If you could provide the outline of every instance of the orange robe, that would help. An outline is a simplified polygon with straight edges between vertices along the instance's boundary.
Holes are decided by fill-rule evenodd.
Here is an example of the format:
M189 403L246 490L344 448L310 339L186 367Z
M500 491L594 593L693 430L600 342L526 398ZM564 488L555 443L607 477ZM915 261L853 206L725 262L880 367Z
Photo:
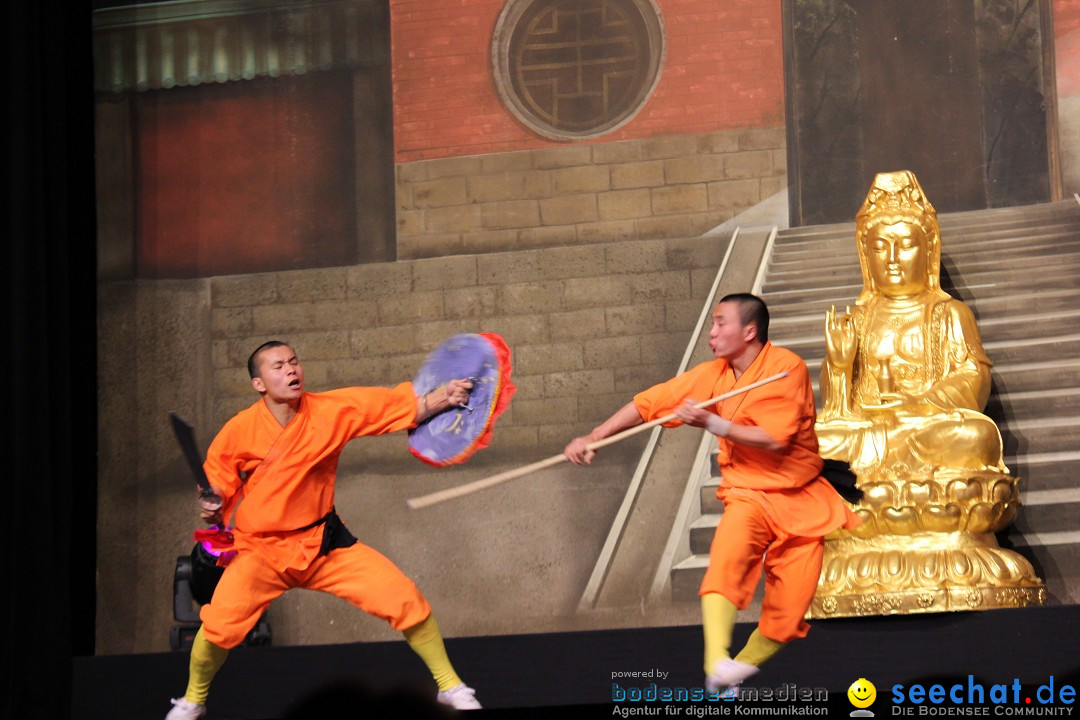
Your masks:
M226 518L236 509L234 535L237 555L227 566L210 603L201 608L204 633L209 641L226 648L238 646L273 598L294 587L322 590L343 597L362 609L383 618L400 631L425 620L431 608L415 586L394 564L376 551L360 543L320 556L324 524L309 527L332 511L338 459L346 444L356 437L394 432L415 426L416 398L410 382L392 388L349 388L322 393L303 393L298 414L283 428L261 399L229 420L211 443L204 468L212 486L223 495Z
M809 628L803 618L815 591L820 571L824 535L837 528L854 526L859 521L828 482L819 475L823 466L814 429L816 414L812 388L805 362L790 350L767 344L737 381L727 360L718 359L700 364L685 373L636 395L633 401L645 422L669 414L687 399L703 401L784 371L788 376L721 402L710 410L736 424L758 426L786 448L778 453L719 438L718 463L723 477L717 492L725 507L710 550L710 563L699 593L719 592L742 609L751 601L764 564L766 586L760 630L768 638L782 642L805 635ZM673 420L668 427L682 424Z

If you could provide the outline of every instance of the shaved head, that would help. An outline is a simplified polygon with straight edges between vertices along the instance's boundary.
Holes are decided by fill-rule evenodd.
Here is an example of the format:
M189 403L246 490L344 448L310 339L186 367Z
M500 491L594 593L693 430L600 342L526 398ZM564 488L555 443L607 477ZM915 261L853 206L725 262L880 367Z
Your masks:
M749 293L735 293L724 296L719 302L737 304L740 320L743 326L755 325L756 339L763 344L768 341L769 313L766 304L761 298Z
M259 357L265 351L276 347L289 346L284 341L272 340L261 344L249 357L247 364L250 378L255 379L259 374Z

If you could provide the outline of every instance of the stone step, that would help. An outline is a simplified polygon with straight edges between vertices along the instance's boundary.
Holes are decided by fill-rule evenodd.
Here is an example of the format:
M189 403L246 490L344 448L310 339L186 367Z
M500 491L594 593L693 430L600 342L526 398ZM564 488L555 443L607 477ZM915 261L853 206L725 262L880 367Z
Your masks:
M1047 604L1072 604L1067 593L1080 586L1080 532L1074 531L1049 532L1045 533L1022 533L1013 526L1007 532L998 535L999 544L1003 547L1010 549L1028 560L1036 572L1037 576L1043 579L1048 590Z
M1075 489L1077 485L1076 480L1080 475L1080 452L1072 450L1065 450L1039 454L1031 453L1019 457L1006 455L1005 462L1014 476L1021 478L1021 490L1046 491Z
M1026 290L1030 286L1033 279L1030 267L1026 273L1012 269L1002 269L998 267L982 270L966 269L942 276L942 286L950 294L965 300ZM762 288L762 293L766 298L801 291L834 291L841 288L849 290L852 303L861 289L861 276L857 269L846 268L844 272L831 277L828 272L808 272L800 278L793 276L780 282L775 282L770 274ZM1039 287L1052 286L1066 288L1080 287L1077 280L1079 264L1058 262L1058 256L1047 256L1044 260L1045 267L1038 269ZM828 287L821 286L828 281Z
M1073 532L1078 533L1077 542L1080 546L1080 497L1073 501L1042 505L1023 505L1014 522L1015 531L1026 534L1030 533Z
M998 422L1005 453L1012 457L1022 458L1032 454L1040 454L1072 449L1080 447L1080 416L1076 415L1080 408L1073 408L1070 415L1058 416L1048 416L1019 420L1011 418Z
M1021 325L1013 330L1014 337L1003 339L983 337L983 346L988 356L994 364L1025 363L1074 357L1080 353L1080 333L1063 334L1048 334L1032 338L1016 337L1023 330ZM785 338L781 336L773 339L774 344L787 348L804 358L808 363L813 359L819 366L826 350L823 336L811 337ZM1071 326L1074 331L1080 328L1079 323Z
M996 364L992 371L994 386L998 395L1006 395L1011 393L1041 390L1050 390L1080 387L1080 359L1071 358L1038 363L1006 363Z
M1048 259L1067 263L1076 262L1079 255L1077 235L1047 237L1037 243L1017 241L1015 245L1003 246L993 245L985 247L982 252L958 253L948 250L943 253L942 262L949 270L970 269L976 271L1037 267L1044 267ZM1079 226L1076 233L1080 233Z
M1030 363L996 363L991 371L993 386L999 394L1014 392L1080 387L1080 358L1067 358ZM818 387L822 358L805 358L816 396L820 398L820 391Z
M1003 423L1063 416L1074 414L1080 409L1080 387L1005 393L992 392L984 412L1001 426Z
M1065 388L1054 388L1050 390L1034 390L1021 392L1022 398L1014 404L1016 415L1008 415L999 407L1000 397L1010 397L1010 394L1002 390L1000 396L998 387L991 380L990 393L984 412L1000 426L1008 422L1033 419L1048 420L1066 416L1077 409L1069 406L1076 398L1075 393L1080 389L1080 385L1065 386ZM814 377L810 384L816 400L816 410L821 414L821 390L818 378ZM1055 393L1061 394L1063 399L1055 399L1054 404L1040 405L1039 395L1048 397ZM1022 399L1029 395L1030 399Z
M792 293L805 290L848 289L852 295L857 294L861 288L861 273L857 264L845 263L841 265L834 264L827 267L815 268L803 267L803 274L790 274L783 276L775 276L769 271L762 286L762 296L779 295L783 293Z
M822 329L826 312L832 306L841 311L853 307L860 288L835 288L831 290L808 290L804 293L762 293L761 297L769 304L769 335L779 337L786 332L786 327L818 323ZM1061 311L1077 310L1080 306L1080 294L1075 287L1057 288L1044 286L1043 291L1025 288L1014 288L1006 293L988 294L971 302L966 299L978 323L1004 316L1042 314Z
M807 253L807 257L794 258L785 262L770 259L765 281L771 286L779 286L794 282L794 287L804 286L807 281L816 281L819 287L826 283L843 282L847 284L860 278L860 267L854 252L847 257L822 253ZM812 270L812 277L807 279L806 275Z
M1036 229L1002 229L977 233L955 233L943 236L943 262L950 259L961 264L971 262L988 261L994 257L1040 255L1068 252L1070 248L1075 248L1080 231L1080 221ZM847 266L852 259L858 264L854 235L848 237L826 238L810 242L796 243L777 241L769 260L769 271L781 273L798 272L799 266L827 268L834 265Z
M1009 207L944 213L939 216L939 223L944 227L952 225L1016 221L1031 225L1052 220L1057 217L1076 217L1080 209L1070 197L1059 201Z
M712 478L700 487L700 508L702 514L720 514L723 510L723 504L716 496L716 492L719 482L719 478Z
M1011 226L1019 228L1033 228L1047 224L1076 220L1080 215L1080 209L1074 201L1070 199L1057 202L1015 207L939 214L938 221L943 233L990 226ZM778 233L777 241L787 241L792 238L809 238L833 236L853 237L855 224L854 219L846 222L786 229Z
M768 305L771 317L779 318L786 317L791 311L792 307L808 306L827 309L832 304L842 309L846 306L855 306L857 298L863 289L861 277L857 271L851 275L831 283L821 283L802 286L785 284L781 285L764 284L760 294Z
M708 555L710 547L715 531L717 525L721 517L720 513L703 514L691 527L690 534L690 544L691 552L696 555Z
M1067 504L1080 502L1080 485L1067 488L1055 489L1034 490L1021 487L1021 499L1024 505L1030 507ZM1080 522L1080 514L1076 518Z
M1075 217L1078 211L1077 205L1071 197L1059 201L1026 205L953 212L939 214L939 223L943 226L973 225L1010 222L1019 222L1028 224L1047 222L1060 217ZM845 222L816 226L812 228L822 230L853 225L853 219Z
M841 309L853 305L862 287L858 285L779 292L761 292L770 309L770 335L774 328L782 328L788 325L811 321L823 322L825 312L831 305ZM1047 288L1040 291L1025 287L1013 287L1011 291L981 294L971 308L980 322L984 319L1013 313L1028 314L1065 309L1076 309L1080 303L1080 296L1075 288ZM1046 287L1040 283L1040 288Z
M1029 288L1034 274L1040 277L1071 278L1080 270L1080 253L1055 252L1039 256L1027 256L1015 261L1003 258L997 262L975 263L955 262L951 259L944 263L942 273L942 287L951 294L990 285L1016 288L1018 292ZM858 266L849 264L842 266L835 265L819 268L803 268L802 274L790 273L782 276L769 272L761 294L771 296L778 301L797 293L849 290L852 302L861 289L862 278Z
M1074 205L1065 213L1032 218L1001 218L987 217L975 220L957 221L953 218L947 218L940 223L943 238L953 235L972 235L979 236L1007 231L1017 234L1029 233L1034 234L1061 226L1068 226L1080 221L1080 209Z
M995 365L1003 364L1036 362L1043 360L1064 359L1080 355L1080 334L1075 333L1078 328L1074 325L1072 334L1050 335L1025 340L1018 338L1003 340L984 341L983 345L987 354Z
M1080 331L1080 295L1075 308L1031 315L1019 315L1013 314L981 319L978 326L984 343L1009 340L1018 338L1039 337Z
M949 294L975 307L984 300L1023 293L1031 289L1036 277L1029 272L1024 282L1018 282L1015 274L1000 272L980 274L964 278L963 283L957 282L943 287ZM1052 262L1050 266L1037 273L1037 288L1049 290L1075 290L1080 288L1080 273L1075 266L1056 267ZM1077 306L1080 306L1080 293L1076 293Z
M708 565L708 555L693 555L677 564L671 570L671 583L672 599L677 602L699 602L698 591Z
M962 262L976 262L1009 256L1017 258L1038 254L1045 255L1057 252L1069 252L1077 247L1077 240L1080 235L1080 218L1069 222L1035 228L996 228L991 230L970 232L954 232L942 236L942 259L952 258Z
M996 365L989 371L995 392L1001 394L1042 390L1053 390L1065 388L1080 388L1080 358L1065 358L1035 363L1002 363ZM815 396L821 399L821 390L818 385L821 374L822 359L818 357L806 357L806 362Z
M1011 418L998 424L1002 435L1006 455L1019 458L1032 454L1042 454L1080 447L1080 416L1073 414L1064 416L1038 418L1026 420L1016 420ZM1080 408L1074 408L1071 412L1076 413Z
M1080 296L1075 289L1034 289L1029 288L1010 294L1002 294L989 297L979 298L978 303L971 308L979 322L1013 314L1032 314L1074 310L1080 307Z
M1031 248L1042 247L1049 248L1075 245L1077 236L1080 232L1080 219L1038 228L1019 228L997 227L947 232L943 231L942 240L942 249L944 256L967 260L975 260L987 253L1009 251L1020 254ZM769 260L770 268L784 269L799 261L822 265L840 259L857 257L853 228L849 234L841 236L821 236L814 238L778 238Z
M1036 233L1061 225L1068 225L1080 222L1080 208L1074 204L1062 213L1051 213L1033 216L1029 218L1017 217L1001 217L990 214L983 216L970 216L966 219L953 214L939 216L939 224L943 237L956 234L983 234L1001 231L1009 231L1021 233ZM787 243L798 238L854 237L855 223L851 222L843 225L822 226L818 228L791 228L778 232L777 242Z
M673 567L671 574L671 583L672 599L677 602L700 604L700 599L698 592L708 564L708 555L698 556L694 555ZM764 583L759 583L754 595L747 608L736 613L736 622L741 623L756 624L760 618L763 597Z

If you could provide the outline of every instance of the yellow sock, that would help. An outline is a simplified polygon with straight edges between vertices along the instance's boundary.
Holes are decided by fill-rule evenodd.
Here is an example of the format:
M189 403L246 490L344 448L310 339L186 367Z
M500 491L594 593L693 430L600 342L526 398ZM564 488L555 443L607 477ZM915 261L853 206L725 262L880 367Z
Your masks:
M440 691L444 691L454 687L462 682L454 670L446 652L442 636L437 623L433 615L429 615L427 619L416 625L403 631L405 639L414 652L424 661L437 684Z
M761 634L759 629L755 629L744 647L735 658L735 660L758 667L778 653L787 643L772 640Z
M705 674L710 675L717 660L728 659L737 606L725 597L717 593L705 593L701 598L705 652L704 659Z
M188 701L205 706L208 695L210 683L228 656L228 650L212 643L205 639L201 626L194 639L191 651L189 665L189 680L185 696Z

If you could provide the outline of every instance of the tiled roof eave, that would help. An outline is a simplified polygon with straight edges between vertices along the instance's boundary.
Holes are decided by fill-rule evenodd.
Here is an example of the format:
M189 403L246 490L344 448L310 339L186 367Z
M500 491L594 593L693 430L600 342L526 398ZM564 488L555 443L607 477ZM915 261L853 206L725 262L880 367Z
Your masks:
M256 2L252 0L181 0L101 10L94 14L94 68L95 90L100 93L117 93L163 89L304 73L385 63L388 55L385 34L380 29L385 21L386 4L377 0L305 0L294 2Z

